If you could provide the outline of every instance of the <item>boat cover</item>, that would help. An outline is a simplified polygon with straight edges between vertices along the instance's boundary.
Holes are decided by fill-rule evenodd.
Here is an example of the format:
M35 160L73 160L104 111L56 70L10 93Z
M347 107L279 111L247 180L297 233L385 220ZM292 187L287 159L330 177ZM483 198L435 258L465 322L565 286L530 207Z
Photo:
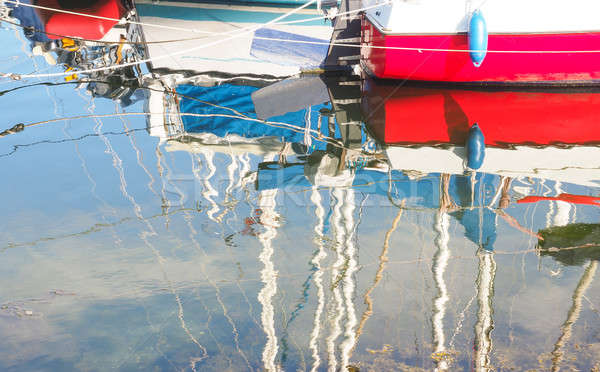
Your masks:
M229 135L237 135L248 139L266 137L275 137L285 142L306 144L309 152L325 148L326 143L313 137L306 138L305 133L306 126L316 131L319 115L319 109L330 106L320 104L272 117L265 123L244 119L243 115L253 119L257 118L251 94L259 89L257 87L226 84L217 86L211 87L203 87L191 85L179 85L176 90L181 97L180 110L185 131L191 133L211 133L223 138ZM209 115L206 117L186 116L185 114L194 114ZM324 128L324 135L327 135L327 128Z

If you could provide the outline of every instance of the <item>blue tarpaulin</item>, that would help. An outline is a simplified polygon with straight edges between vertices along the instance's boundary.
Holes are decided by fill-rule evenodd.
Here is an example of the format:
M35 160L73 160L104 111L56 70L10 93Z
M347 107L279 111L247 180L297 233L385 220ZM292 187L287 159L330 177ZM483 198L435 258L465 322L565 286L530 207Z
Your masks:
M185 131L191 133L211 133L221 137L234 134L246 138L276 137L286 142L297 143L304 143L305 137L305 128L308 120L312 129L317 130L319 110L326 106L322 104L270 118L266 123L243 119L240 115L241 114L253 119L258 118L250 95L259 88L254 87L229 84L224 84L219 86L209 87L202 87L190 85L181 85L177 87L177 93L181 95L180 110ZM312 138L309 150L325 148L325 143ZM185 116L186 113L208 115L208 117ZM233 107L239 114L228 109Z

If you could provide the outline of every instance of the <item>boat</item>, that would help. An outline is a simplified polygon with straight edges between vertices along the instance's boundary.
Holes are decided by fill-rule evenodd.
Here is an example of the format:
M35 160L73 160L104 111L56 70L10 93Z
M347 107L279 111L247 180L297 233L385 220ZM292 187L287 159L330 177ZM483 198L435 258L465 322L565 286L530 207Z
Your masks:
M90 40L103 40L120 21L129 17L133 4L128 0L84 0L80 1L66 0L21 0L17 1L7 0L0 3L0 5L6 7L10 16L19 20L25 31L25 36L35 42L47 42L69 38L74 38Z
M324 69L333 30L332 18L337 8L337 1L294 1L284 0L215 2L203 1L163 2L157 3L150 0L138 0L135 5L142 27L153 72L163 75L176 71L189 75L217 72L223 74L268 75L278 77L285 77L308 71Z
M533 84L552 85L579 85L596 84L600 82L600 67L597 63L600 46L600 27L596 15L600 10L600 4L592 0L576 0L569 2L554 0L535 0L523 2L515 0L459 1L425 0L393 1L379 8L367 10L362 20L361 62L368 72L378 78L461 84L493 85L502 84L525 85ZM379 0L364 0L366 5L375 4Z
M22 29L33 55L44 57L48 65L56 65L62 67L62 72L23 75L11 73L3 76L18 79L28 77L44 78L61 77L65 82L85 86L88 92L95 97L103 97L119 101L123 107L143 98L134 94L142 83L142 72L138 62L146 57L141 29L134 24L136 18L132 3L127 0L104 0L75 2L67 0L40 0L34 2L30 0L0 0L0 19L18 29Z
M174 72L186 78L202 74L239 75L262 78L266 76L281 78L308 72L319 72L325 69L339 69L337 58L330 58L330 41L334 31L334 21L339 8L338 0L302 0L230 1L223 3L211 1L178 1L160 2L140 0L134 2L127 0L87 0L83 1L57 0L24 1L2 0L0 6L4 19L18 19L17 26L23 28L27 37L46 52L61 46L63 40L67 39L69 43L114 42L130 46L138 44L144 47L143 57L139 61L153 74L172 78ZM142 35L134 39L131 34Z

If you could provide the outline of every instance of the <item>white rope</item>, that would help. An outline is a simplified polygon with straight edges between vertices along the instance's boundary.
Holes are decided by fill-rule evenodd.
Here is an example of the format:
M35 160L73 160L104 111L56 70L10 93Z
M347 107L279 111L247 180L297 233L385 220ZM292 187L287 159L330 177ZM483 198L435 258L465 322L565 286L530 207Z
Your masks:
M163 55L157 57L144 59L138 61L98 68L76 71L63 72L59 73L37 74L33 74L15 75L19 78L41 78L65 76L71 75L74 73L86 73L97 72L115 69L147 63L158 60L164 59L202 49L222 43L244 35L250 34L263 27L269 25L271 25L284 18L288 17L309 6L317 0L311 0L301 6L290 11L266 23L241 29L237 32L226 38L203 44L199 46L169 54Z
M76 73L83 74L114 69L146 63L167 58L178 55L205 48L230 40L236 37L243 36L243 34L236 34L228 38L220 40L182 51L169 54L118 65L113 65L95 69L79 70L60 73L36 74L30 74L0 73L0 77L10 78L18 80L22 78L33 78L52 77L67 76ZM277 38L255 36L256 39L283 42L303 44L337 46L358 48L377 49L426 52L449 52L466 53L482 51L484 50L453 49L433 48L399 47L391 47L357 44L338 42L326 42L299 40L293 40ZM600 50L516 50L512 51L508 50L487 50L486 53L525 54L593 54L600 53Z
M255 39L267 40L271 41L286 42L304 44L329 45L334 46L341 46L358 48L379 49L393 50L414 51L421 52L425 51L436 52L452 52L465 53L476 52L499 53L528 54L543 54L547 53L552 54L564 54L577 53L581 54L594 53L600 53L600 50L486 50L454 49L432 48L404 47L392 47L369 45L339 42L325 42L301 40L295 40L276 38L255 36Z

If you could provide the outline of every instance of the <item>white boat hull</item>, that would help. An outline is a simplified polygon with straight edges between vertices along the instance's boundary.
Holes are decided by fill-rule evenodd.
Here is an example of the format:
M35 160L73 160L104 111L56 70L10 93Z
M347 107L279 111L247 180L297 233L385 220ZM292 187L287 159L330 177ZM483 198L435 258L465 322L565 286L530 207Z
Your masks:
M144 0L136 4L148 46L148 53L155 70L185 71L194 73L217 72L228 74L242 74L265 75L281 77L297 74L303 71L320 68L327 54L328 43L333 31L330 21L316 20L304 23L264 25L268 20L272 20L294 9L290 8L236 6L209 4L169 2L165 5L157 4ZM280 21L282 22L321 17L321 12L316 9L305 9ZM167 40L178 40L174 42L163 43ZM162 27L154 27L149 24L159 25Z

